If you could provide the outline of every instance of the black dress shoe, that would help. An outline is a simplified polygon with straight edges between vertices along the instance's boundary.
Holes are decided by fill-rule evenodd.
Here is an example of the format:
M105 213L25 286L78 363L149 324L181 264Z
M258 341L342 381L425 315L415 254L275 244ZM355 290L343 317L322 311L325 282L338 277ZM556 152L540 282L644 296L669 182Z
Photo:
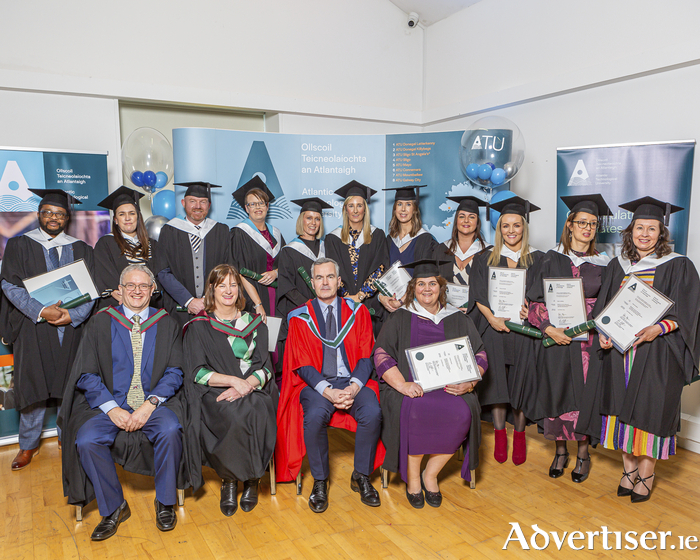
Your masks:
M237 480L223 480L222 483L221 490L220 509L223 514L228 517L232 516L236 511L238 507L237 496Z
M316 480L315 478L313 487L309 499L309 506L312 511L316 513L323 513L328 507L328 479L320 480Z
M169 531L175 528L177 522L177 518L174 505L165 505L159 502L157 498L154 501L156 516L156 525L159 530L164 532Z
M655 477L655 473L652 473L649 477L643 478L640 476L638 479L638 483L640 483L647 489L647 494L639 494L633 491L631 493L631 503L640 503L645 502L649 500L651 495L651 489L646 483L646 481Z
M131 514L129 506L126 500L112 513L108 516L103 517L102 521L96 526L91 536L92 541L99 541L107 539L113 536L117 532L118 526L129 518Z
M626 472L623 467L623 477L621 478L626 478L632 486L632 488L626 488L622 486L622 484L619 485L617 491L617 497L626 497L631 496L635 484L638 477L636 476L632 478L633 473L638 472L638 468L636 468L630 472Z
M248 480L243 483L243 491L240 500L240 506L243 512L249 512L253 510L258 503L258 489L259 479L251 479L253 480Z
M371 507L377 507L381 505L380 497L376 489L372 485L368 476L354 470L351 477L351 489L355 492L360 493L362 503Z
M425 502L432 507L436 508L441 506L442 500L442 495L440 491L436 492L432 492L427 490L424 483L423 478L423 474L422 472L420 477L421 481L421 486L423 491L425 495Z
M579 473L572 471L571 476L573 482L577 483L581 483L585 481L588 477L590 472L590 454L586 459L578 457L576 458L577 464L576 468L579 469ZM584 473L580 472L584 465L584 463L588 463L588 470Z
M409 503L412 507L418 509L423 509L425 501L424 502L423 490L416 494L412 494L408 492L408 487L406 487L406 496Z
M564 473L564 469L568 466L569 460L569 452L567 451L563 454L555 454L555 457L549 470L549 476L552 478L557 478L561 477ZM562 468L557 468L558 462L561 457L565 457L564 463Z

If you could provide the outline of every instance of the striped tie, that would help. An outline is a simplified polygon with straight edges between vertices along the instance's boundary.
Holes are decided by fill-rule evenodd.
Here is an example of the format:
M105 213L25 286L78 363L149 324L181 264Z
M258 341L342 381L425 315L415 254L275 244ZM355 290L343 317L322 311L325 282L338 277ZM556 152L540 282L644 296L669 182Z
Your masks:
M189 234L189 236L193 252L196 253L199 251L201 244L201 239L199 235L200 234ZM197 225L193 226L199 231L201 228L201 226Z
M144 394L142 386L141 377L142 338L141 337L140 316L137 314L132 317L131 341L134 361L134 371L127 397L127 403L131 408L135 410L141 406L144 402Z

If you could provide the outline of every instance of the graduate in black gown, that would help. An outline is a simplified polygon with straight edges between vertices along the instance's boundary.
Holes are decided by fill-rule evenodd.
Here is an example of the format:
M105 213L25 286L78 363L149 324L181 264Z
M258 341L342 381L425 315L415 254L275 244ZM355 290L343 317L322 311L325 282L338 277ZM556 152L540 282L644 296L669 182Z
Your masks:
M332 209L331 205L315 197L291 201L301 207L300 213L296 225L297 237L283 247L278 257L278 274L277 305L278 313L283 319L283 329L286 334L287 314L297 307L303 305L309 300L314 298L315 294L299 272L298 268L303 267L309 277L311 276L311 265L319 258L325 257L325 245L323 239L324 230L322 213L323 209ZM281 333L280 338L287 338Z
M218 265L208 276L205 298L205 311L187 324L184 336L184 350L185 358L184 385L190 413L185 432L188 439L201 443L191 461L191 470L195 487L201 482L201 464L212 467L222 479L220 509L225 516L232 516L237 509L237 480L243 481L243 491L240 502L241 509L247 512L252 510L258 503L258 484L273 454L276 438L276 412L278 395L268 351L268 331L260 315L252 315L245 311L245 299L242 293L240 275L229 265Z
M98 292L102 297L97 301L95 309L99 310L106 307L120 305L121 303L118 287L120 273L130 264L143 264L154 270L154 253L157 243L149 238L139 206L139 200L145 195L122 185L97 205L113 211L112 232L99 239L94 248L95 266L95 282ZM152 306L159 307L155 297Z
M469 277L474 256L486 249L487 245L481 234L481 223L479 208L487 206L487 202L472 196L447 197L458 204L455 215L451 238L437 246L434 253L434 257L449 262L440 267L440 275L449 282L469 286Z
M385 235L382 230L370 225L369 201L376 191L354 180L334 192L345 199L342 210L343 225L330 232L326 238L326 256L337 262L340 268L341 285L339 291L339 295L350 298L370 308L375 335L379 330L384 317L384 309L377 297L377 291L373 283L388 267L389 258Z
M163 303L166 310L182 326L195 315L201 312L204 307L203 294L208 273L218 264L231 263L231 247L228 227L207 217L211 206L211 188L220 188L220 186L204 182L178 183L187 187L182 203L186 215L185 219L176 217L169 221L161 230L155 262L156 278L163 291Z
M529 245L529 213L541 209L526 200L516 196L490 205L490 209L501 213L496 228L494 246L477 255L473 260L471 274L472 283L470 293L468 313L473 320L483 340L489 360L489 369L476 389L482 409L482 419L493 421L495 435L494 458L503 464L508 458L507 436L505 425L507 417L514 424L512 462L518 466L526 461L526 441L525 436L527 401L533 396L527 386L532 377L524 370L533 366L534 356L533 338L511 331L504 322L522 319L527 326L527 302L524 301L519 317L496 317L489 302L489 267L528 269L526 284L532 282L531 268L545 255Z
M392 212L392 216L387 234L387 245L389 252L389 267L397 261L404 263L433 258L434 252L438 244L434 237L423 227L419 205L419 190L428 186L426 185L407 186L383 189L385 191L395 191L395 197ZM400 308L402 303L398 300L379 293L378 298L387 311L392 312ZM412 269L406 270L412 275Z
M526 295L530 299L528 321L557 343L548 348L536 343L536 399L534 417L546 439L556 441L556 453L548 474L554 479L562 476L569 460L567 441L576 441L578 445L576 466L571 473L572 480L577 483L585 482L590 471L589 443L598 443L600 420L597 414L596 399L600 369L598 337L589 332L584 342L574 341L564 333L565 328L558 328L551 324L545 301L543 278L581 278L588 321L593 318L592 313L601 284L601 275L610 258L595 249L596 232L600 221L613 214L602 196L598 194L560 197L571 210L565 223L559 245L546 253L537 269L537 273ZM591 428L597 418L598 429Z
M597 317L617 293L622 283L632 274L662 293L674 302L666 315L653 325L638 325L637 342L624 354L612 348L612 341L601 333L600 338L603 359L600 386L599 412L602 416L601 442L605 448L622 450L624 471L617 492L617 496L630 496L633 503L648 501L655 478L655 466L657 459L669 459L676 451L676 433L680 427L681 392L684 386L697 379L700 360L700 282L696 268L688 258L671 251L668 223L671 214L684 209L649 197L645 197L620 206L634 213L632 221L622 234L622 254L610 262L606 269L594 313Z
M2 300L0 307L0 326L5 343L13 343L14 363L14 389L20 413L19 430L19 451L12 464L13 471L27 467L38 450L46 407L46 401L51 398L61 399L80 339L83 323L89 316L94 302L89 302L69 310L59 308L57 304L44 306L25 289L23 280L83 259L90 274L94 274L93 248L83 242L64 233L70 217L71 206L80 202L60 189L29 189L42 198L37 214L39 227L23 235L8 239L1 270Z

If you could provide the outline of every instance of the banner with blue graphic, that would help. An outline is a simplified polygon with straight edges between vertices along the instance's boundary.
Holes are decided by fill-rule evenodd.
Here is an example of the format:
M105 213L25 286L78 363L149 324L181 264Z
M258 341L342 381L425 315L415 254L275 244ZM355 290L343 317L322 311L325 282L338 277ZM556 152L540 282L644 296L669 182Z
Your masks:
M607 225L599 230L598 242L608 245L604 248L612 256L619 254L622 232L630 223L633 213L620 209L619 205L645 196L649 196L684 208L684 210L671 215L669 227L674 250L684 255L687 250L689 214L695 141L685 141L564 148L557 149L557 196L577 195L598 193L602 194L614 215ZM568 207L558 198L557 207L557 236L562 231L568 214Z

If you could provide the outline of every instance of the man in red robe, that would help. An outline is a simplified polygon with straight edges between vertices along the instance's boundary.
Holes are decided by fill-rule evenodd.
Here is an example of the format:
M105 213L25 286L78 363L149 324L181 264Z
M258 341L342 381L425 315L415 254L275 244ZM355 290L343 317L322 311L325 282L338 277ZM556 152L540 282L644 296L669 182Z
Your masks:
M326 429L329 424L352 429L356 421L354 469L351 478L351 489L360 493L361 502L374 508L380 505L379 494L370 482L369 476L384 455L383 446L377 454L381 423L381 410L378 403L375 382L369 380L372 369L371 354L374 342L370 314L365 306L336 296L340 280L338 265L332 259L320 258L312 266L312 281L317 297L289 314L288 348L284 362L284 372L278 417L279 430L284 435L278 439L276 454L279 465L280 480L289 480L289 468L298 470L303 453L299 436L299 405L303 410L303 438L314 483L308 503L313 512L320 513L328 508L328 442ZM368 382L375 385L375 390L367 386Z

